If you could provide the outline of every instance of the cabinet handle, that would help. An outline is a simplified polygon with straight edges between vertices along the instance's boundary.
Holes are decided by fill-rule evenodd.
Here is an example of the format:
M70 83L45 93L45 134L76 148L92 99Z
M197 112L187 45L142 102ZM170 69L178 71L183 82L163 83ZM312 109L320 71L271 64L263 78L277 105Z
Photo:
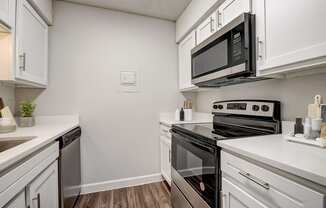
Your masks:
M40 203L41 205L40 201L41 203L40 199L41 197L40 196L40 192L39 194L38 192L37 197L33 198L32 201L38 200L37 201L37 208L41 208L41 207Z
M225 202L226 200L225 201L226 194L224 194L221 190L220 192L220 207L222 208L226 208Z
M258 59L261 60L263 58L262 53L262 52L261 48L263 44L263 40L262 42L258 36L257 38L257 43L258 53L257 51Z
M222 27L221 16L222 18L222 13L218 11L218 26L221 27Z
M210 17L210 28L212 34L214 31L214 21L213 17Z
M169 150L169 163L171 163L171 150Z
M26 53L24 53L18 57L20 58L20 59L22 63L23 64L19 66L19 69L22 71L26 71Z
M240 171L239 174L244 177L260 186L267 190L271 189L270 188L270 185L267 183L253 176L249 173L244 172Z

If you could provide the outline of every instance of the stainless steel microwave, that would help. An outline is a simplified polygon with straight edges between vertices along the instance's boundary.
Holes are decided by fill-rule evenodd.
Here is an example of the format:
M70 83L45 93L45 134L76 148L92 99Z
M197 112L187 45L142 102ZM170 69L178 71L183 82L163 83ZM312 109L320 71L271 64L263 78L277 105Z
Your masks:
M201 87L217 87L251 81L256 81L256 45L255 41L256 37L255 32L255 15L247 13L243 13L235 19L226 25L209 38L194 48L191 55L192 65L192 83Z

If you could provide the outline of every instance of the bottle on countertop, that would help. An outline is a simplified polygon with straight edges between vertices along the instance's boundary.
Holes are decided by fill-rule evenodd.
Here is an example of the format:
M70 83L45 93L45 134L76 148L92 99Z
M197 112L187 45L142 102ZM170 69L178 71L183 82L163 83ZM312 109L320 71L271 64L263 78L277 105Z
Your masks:
M321 104L321 118L323 123L326 123L326 104Z
M312 119L320 119L321 117L321 97L320 95L316 95L314 98L314 102L313 104L309 104L308 109L308 117Z
M175 114L175 121L180 121L180 111L177 107Z
M312 133L312 138L314 139L320 137L321 128L322 120L321 118L315 118L317 119L312 119L311 123Z
M294 128L294 132L295 136L297 134L302 134L304 133L304 129L302 121L302 118L296 118L296 122Z
M306 118L305 120L304 127L304 134L305 138L309 139L310 137L311 139L311 130L312 132L311 120L310 118Z
M182 108L181 107L180 114L180 121L184 121L185 117L184 109Z
M187 100L187 101L184 102L184 107L185 117L185 121L192 121L192 102Z

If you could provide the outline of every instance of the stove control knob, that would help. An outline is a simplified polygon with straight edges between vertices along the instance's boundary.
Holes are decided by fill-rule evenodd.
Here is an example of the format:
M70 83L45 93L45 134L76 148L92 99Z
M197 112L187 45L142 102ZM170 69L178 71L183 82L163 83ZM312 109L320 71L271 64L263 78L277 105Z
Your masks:
M263 105L262 107L262 111L267 112L269 111L270 107L267 105Z
M213 105L213 109L214 109L218 110L216 109L221 110L223 109L223 105Z
M253 105L252 108L253 111L259 111L260 107L257 105Z

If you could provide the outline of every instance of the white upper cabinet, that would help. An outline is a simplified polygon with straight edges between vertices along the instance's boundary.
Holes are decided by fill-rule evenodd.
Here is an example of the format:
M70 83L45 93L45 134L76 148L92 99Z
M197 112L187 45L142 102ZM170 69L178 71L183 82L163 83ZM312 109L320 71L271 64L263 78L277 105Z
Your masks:
M28 0L18 0L17 13L16 43L16 78L25 81L47 86L48 66L48 26L27 1Z
M12 28L14 25L15 7L15 1L13 0L1 0L0 3L0 25L3 24L7 27Z
M201 20L206 13L210 13L208 12L211 8L212 12L217 9L217 4L219 4L220 0L192 0L183 12L179 17L176 22L176 42L178 43L187 35L189 31L191 31L194 25ZM216 7L213 10L212 7Z
M198 88L191 83L191 51L196 45L196 33L197 32L193 31L182 41L180 42L179 47L178 54L179 52L179 88L181 91L185 91L196 88Z
M197 40L197 45L204 41L205 40L217 31L217 13L215 12L211 15L198 26L196 30Z
M38 11L41 17L50 25L53 23L53 0L30 0L30 1L33 5Z
M302 68L312 68L326 63L326 29L325 24L326 14L325 10L326 6L326 0L313 0L308 3L304 0L271 1L255 0L254 6L257 21L258 61L258 66L259 74L264 75L287 72Z
M252 11L252 0L226 0L223 4L222 3L218 9L217 20L218 18L218 27L220 28L227 24L237 17L243 13Z

